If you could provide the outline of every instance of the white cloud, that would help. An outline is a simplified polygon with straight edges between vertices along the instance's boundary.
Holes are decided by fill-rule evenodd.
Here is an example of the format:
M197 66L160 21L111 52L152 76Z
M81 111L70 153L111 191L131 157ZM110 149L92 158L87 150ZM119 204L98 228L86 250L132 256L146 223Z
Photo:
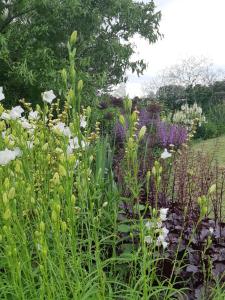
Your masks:
M151 45L146 41L137 37L133 38L137 46L135 57L143 57L148 64L148 68L145 72L145 76L153 76L160 70L171 65L188 56L203 56L212 60L214 64L221 66L225 66L225 42L223 38L224 34L225 22L224 14L225 8L225 0L156 0L155 3L162 12L162 19L160 25L160 31L164 34L164 38L155 44ZM136 76L136 80L132 75L132 81L139 82L141 81Z

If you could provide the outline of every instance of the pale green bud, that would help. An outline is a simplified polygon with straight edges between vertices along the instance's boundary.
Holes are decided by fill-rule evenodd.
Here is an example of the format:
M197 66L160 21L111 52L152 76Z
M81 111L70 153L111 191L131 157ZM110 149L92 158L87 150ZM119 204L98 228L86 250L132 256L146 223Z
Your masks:
M73 46L74 46L77 40L77 31L75 31L71 34L70 41L70 45Z
M146 126L142 126L141 130L140 131L138 137L140 141L144 136L146 132Z

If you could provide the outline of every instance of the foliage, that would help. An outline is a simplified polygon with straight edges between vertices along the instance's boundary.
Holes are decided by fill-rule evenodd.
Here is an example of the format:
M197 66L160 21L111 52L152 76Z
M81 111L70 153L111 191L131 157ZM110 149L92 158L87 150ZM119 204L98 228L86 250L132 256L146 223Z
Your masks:
M222 205L224 196L225 172L205 156L199 153L195 155L184 145L178 149L159 149L158 156L150 156L143 146L149 125L153 122L159 122L159 107L154 105L143 113L145 125L139 123L139 113L130 99L125 99L123 112L119 119L126 132L122 157L114 156L107 138L101 135L98 121L93 132L90 126L91 107L83 108L82 97L83 81L75 76L75 31L68 44L70 72L62 71L64 83L62 104L52 90L42 93L43 109L38 104L34 112L30 104L22 100L19 105L10 109L0 106L0 181L1 185L0 196L2 200L0 204L0 295L2 299L109 299L172 299L193 298L200 292L205 299L212 295L216 297L224 296L224 259L225 225L222 220ZM4 93L0 87L0 101L4 99ZM152 119L146 118L150 114Z
M79 33L77 44L78 54L75 59L78 67L78 77L85 80L84 94L89 95L88 101L94 100L96 90L119 82L125 78L125 71L130 68L140 74L145 68L144 60L131 61L130 58L134 51L130 40L136 33L153 43L159 38L159 30L160 12L156 12L154 2L140 3L129 0L116 1L68 0L63 1L57 0L15 0L11 1L0 1L0 67L1 71L0 80L0 86L4 86L9 106L17 99L23 97L28 98L32 102L40 101L40 94L45 90L53 89L57 90L61 88L59 80L58 70L66 66L67 48L67 36L76 29Z
M179 85L166 85L159 88L156 93L156 98L160 101L164 103L169 109L173 110L178 108L185 100L186 95L185 93L185 89L183 86Z

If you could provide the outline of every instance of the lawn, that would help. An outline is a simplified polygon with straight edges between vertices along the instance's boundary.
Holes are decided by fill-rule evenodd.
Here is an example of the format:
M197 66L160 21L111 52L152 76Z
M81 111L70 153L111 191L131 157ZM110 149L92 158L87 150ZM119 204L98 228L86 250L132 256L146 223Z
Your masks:
M206 140L197 141L193 143L193 149L197 151L202 151L209 154L214 156L214 157L219 163L221 165L225 166L225 135L224 135L217 138L214 138Z

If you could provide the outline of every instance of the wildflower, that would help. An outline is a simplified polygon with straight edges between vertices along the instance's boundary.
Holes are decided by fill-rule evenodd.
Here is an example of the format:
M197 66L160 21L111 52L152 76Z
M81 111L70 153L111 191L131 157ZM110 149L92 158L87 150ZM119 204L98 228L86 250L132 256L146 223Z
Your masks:
M10 119L10 115L8 113L4 112L3 112L1 116L1 119L5 120L9 120Z
M165 237L163 238L166 238L169 232L169 230L165 227L164 226L161 230L161 235Z
M58 124L53 127L53 128L57 130L64 135L69 137L71 136L71 132L69 127L68 126L67 127L65 123L61 122L58 123Z
M0 87L0 101L4 100L5 98L5 96L3 92L3 87Z
M160 220L162 221L166 221L167 220L167 216L168 208L161 208L160 211Z
M39 119L39 115L38 111L33 111L33 110L29 112L28 118L31 119L35 120Z
M33 127L28 121L26 118L21 118L20 120L21 122L21 126L25 129L29 129L27 130L32 129L33 129Z
M85 128L87 126L87 122L84 116L81 116L80 119L80 127Z
M145 236L144 241L146 242L144 243L151 244L152 242L152 237L150 236Z
M42 97L43 101L48 103L51 104L52 102L56 97L53 91L54 90L49 90L51 91L47 91L43 93L42 92Z
M214 231L213 227L209 227L209 230L212 235Z
M20 106L15 106L17 107L13 107L9 114L11 119L15 120L16 119L21 118L21 115L24 111L22 107Z
M144 136L146 132L146 126L142 126L139 133L139 139L141 140Z
M33 147L33 141L27 141L27 147L30 149L34 148Z
M165 241L166 238L169 231L164 227L162 230L161 234L158 236L156 244L157 246L161 246L162 245L164 249L167 248L168 244L169 243Z
M172 154L168 152L169 151L165 148L163 153L161 154L161 158L164 159L166 159L172 156Z
M147 229L151 229L153 225L153 223L148 221L148 223L147 221L145 225Z
M21 152L19 148L17 148L14 150L10 150L6 148L5 150L1 151L0 152L0 165L6 165L11 161L15 159L16 157L21 155Z

